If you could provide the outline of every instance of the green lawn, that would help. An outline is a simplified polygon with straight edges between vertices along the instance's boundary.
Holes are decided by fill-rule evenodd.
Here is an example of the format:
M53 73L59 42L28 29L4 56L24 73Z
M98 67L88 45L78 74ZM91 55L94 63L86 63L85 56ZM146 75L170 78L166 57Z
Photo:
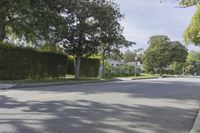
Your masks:
M141 74L139 75L141 76L133 77L133 79L137 79L150 78L158 78L160 76L156 74L149 74L143 73Z

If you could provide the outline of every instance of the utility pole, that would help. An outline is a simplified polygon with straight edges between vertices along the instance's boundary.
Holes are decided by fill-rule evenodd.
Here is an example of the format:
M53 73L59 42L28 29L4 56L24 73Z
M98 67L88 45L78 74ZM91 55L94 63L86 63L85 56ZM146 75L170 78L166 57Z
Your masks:
M137 78L137 59L138 59L136 54L135 61L135 78Z

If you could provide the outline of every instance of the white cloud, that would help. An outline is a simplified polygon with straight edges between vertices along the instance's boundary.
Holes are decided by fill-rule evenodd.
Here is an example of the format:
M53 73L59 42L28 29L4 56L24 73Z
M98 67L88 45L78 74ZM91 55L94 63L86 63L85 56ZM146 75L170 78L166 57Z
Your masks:
M171 1L160 3L160 0L116 0L116 3L118 3L121 9L121 13L125 14L125 19L123 19L121 23L124 28L124 34L128 40L137 42L137 48L146 48L148 39L150 36L160 34L167 35L173 40L177 40L182 41L182 36L184 31L187 27L195 11L194 7L192 8L175 8L179 5L175 2ZM189 48L195 48L190 46Z

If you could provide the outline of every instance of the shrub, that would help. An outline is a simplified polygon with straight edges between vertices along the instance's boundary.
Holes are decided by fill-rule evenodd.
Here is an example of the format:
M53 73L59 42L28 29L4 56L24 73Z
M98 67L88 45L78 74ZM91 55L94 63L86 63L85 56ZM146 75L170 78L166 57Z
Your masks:
M80 75L82 77L97 77L99 73L100 60L95 58L82 58L81 62Z
M80 72L80 76L83 77L97 77L99 73L99 70L100 60L96 58L82 58L81 61ZM74 59L73 57L69 57L68 64L68 74L74 75Z
M106 63L105 68L105 76L108 77L124 77L135 76L135 67L130 65L114 66L112 66L108 63ZM142 70L139 68L137 68L136 72L137 76L139 76Z
M75 71L74 73L74 57L70 56L69 55L68 62L68 66L67 73L71 75L74 75Z
M50 78L54 78L65 77L67 73L73 75L74 73L74 58L61 54L52 52L43 52L35 50L31 48L22 48L10 45L11 44L0 44L0 80L10 80L31 79L37 79ZM100 60L98 59L86 58L82 58L81 63L80 76L85 77L96 77L98 76Z
M30 79L36 79L49 78L64 77L67 73L67 67L68 57L65 55L60 54L51 52L41 52L34 50L30 48L23 48L2 44L0 44L0 79L3 80L9 80Z

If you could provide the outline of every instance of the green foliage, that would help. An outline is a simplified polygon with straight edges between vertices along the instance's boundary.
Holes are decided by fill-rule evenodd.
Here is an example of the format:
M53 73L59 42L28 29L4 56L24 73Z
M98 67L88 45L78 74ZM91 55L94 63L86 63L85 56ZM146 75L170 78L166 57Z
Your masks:
M70 75L74 75L74 70L75 72L74 67L74 57L73 56L69 56L68 59L68 64L67 73Z
M186 47L181 44L180 42L176 41L171 42L169 38L166 36L154 36L150 38L149 43L150 46L149 47L144 53L143 59L144 69L147 71L145 72L150 72L159 71L161 75L162 74L164 69L168 67L171 64L175 62L178 63L184 63L186 60L188 53Z
M114 60L120 61L123 60L123 53L119 50L120 51L116 53L114 52L110 52L107 58Z
M192 43L196 45L196 46L200 46L200 6L198 6L197 9L196 13L195 13L189 26L186 30L184 34L184 39L186 44L188 44Z
M187 74L198 75L200 75L200 62L190 61L192 62L187 62L187 66L186 66L185 70Z
M172 62L178 62L182 63L186 62L186 61L188 54L188 49L182 44L178 41L172 41L171 44L171 52L172 56L171 54L172 58Z
M65 1L61 0L57 1L47 0L22 0L18 1L14 0L1 0L0 2L0 42L5 39L6 35L11 37L15 36L16 38L21 39L28 41L32 41L35 43L40 43L44 41L48 41L54 37L52 36L56 36L55 32L58 27L57 26L58 24L62 24L63 20L60 13L62 9L62 8L65 4L66 0ZM38 41L38 40L42 40L43 41Z
M125 51L125 53L123 55L123 60L126 62L130 62L135 61L135 57L137 56L136 53L128 50L129 51Z
M200 62L200 51L190 51L187 59L187 62Z
M198 51L191 51L188 56L186 64L186 66L185 70L187 74L200 75L200 52Z
M132 51L128 51L130 50L125 51L123 55L123 60L126 62L131 62L135 61L135 57L137 57L137 61L141 62L142 60L142 55L143 57L142 53L138 53L140 52L144 49L137 49L139 50L134 50L134 52Z
M99 73L100 60L99 59L85 58L80 59L83 61L81 61L80 70L80 76L83 77L97 77Z
M80 76L83 77L97 77L99 73L99 71L100 59L96 58L83 58L81 59L80 70ZM74 67L74 57L70 56L69 57L68 64L68 68L67 73L73 75L74 75L75 72Z
M135 76L135 67L130 65L113 66L112 66L108 63L106 63L105 68L105 76L108 77L122 77ZM141 71L138 67L138 69L136 71L137 76L139 76Z
M53 52L42 52L29 48L22 48L9 45L1 44L0 45L0 79L3 80L10 80L31 79L36 79L51 78L55 78L64 77L68 74L74 75L74 58L70 56L69 59L66 55L60 54ZM80 73L82 77L97 77L99 72L99 68L100 60L95 58L82 58L81 66L81 70Z
M199 4L200 1L198 0L178 0L180 1L180 5L186 7L193 6Z
M169 68L173 70L173 72L169 74L176 74L177 75L184 74L185 63L181 62L173 62L170 66Z
M65 24L67 28L63 28L61 32L60 33L61 41L65 50L66 53L68 54L76 57L75 64L75 76L78 80L79 76L79 72L80 64L81 60L80 60L83 55L89 55L93 53L97 53L101 45L103 45L105 41L104 40L112 40L108 43L112 44L117 41L117 42L121 41L121 42L125 40L121 33L122 29L120 25L119 20L122 16L118 7L115 3L111 1L99 0L74 0L67 3L66 9L63 10L62 14L65 14Z
M172 61L170 67L173 71L174 72L170 74L179 74L179 75L184 73L184 69L186 60L188 55L188 52L187 48L178 41L174 41L172 43L171 41L172 49L171 47L172 56L171 54L172 58Z
M64 77L67 73L67 56L61 54L49 52L39 52L35 50L28 48L22 48L5 45L0 44L0 79L3 80L9 80L30 79L34 79L51 78Z
M166 36L154 36L150 38L149 43L150 46L149 47L144 53L143 61L144 67L146 71L153 71L155 69L159 69L161 74L162 74L162 72L163 68L168 66L171 62L171 47L169 38Z

